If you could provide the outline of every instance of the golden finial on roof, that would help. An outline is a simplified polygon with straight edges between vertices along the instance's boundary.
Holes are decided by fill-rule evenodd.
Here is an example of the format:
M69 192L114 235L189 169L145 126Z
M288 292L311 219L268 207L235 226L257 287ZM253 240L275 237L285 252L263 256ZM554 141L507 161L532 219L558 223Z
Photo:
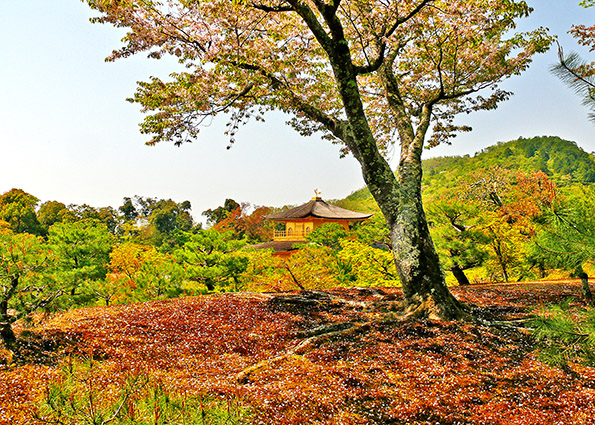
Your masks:
M316 196L311 199L313 200L322 200L322 198L320 196L322 192L316 188L315 190L314 188L315 195Z

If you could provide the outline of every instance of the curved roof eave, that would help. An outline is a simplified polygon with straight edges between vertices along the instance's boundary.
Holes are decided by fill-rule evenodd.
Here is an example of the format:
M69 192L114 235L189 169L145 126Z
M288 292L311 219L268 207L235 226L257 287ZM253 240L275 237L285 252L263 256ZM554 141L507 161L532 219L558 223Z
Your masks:
M374 214L366 214L345 209L328 203L319 198L315 198L307 203L286 211L283 211L265 216L266 219L276 221L287 221L293 219L299 219L311 217L318 218L336 220L350 220L354 221L359 220L364 220L372 216Z

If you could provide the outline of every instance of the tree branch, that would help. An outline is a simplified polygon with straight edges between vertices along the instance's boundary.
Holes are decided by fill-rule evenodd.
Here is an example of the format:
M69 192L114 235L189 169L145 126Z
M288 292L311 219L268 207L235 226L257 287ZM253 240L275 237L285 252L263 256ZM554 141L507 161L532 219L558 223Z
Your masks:
M330 55L333 48L331 39L318 20L311 8L306 4L299 0L288 0L288 2L293 8L295 12L299 14L310 29L317 40L326 52Z
M346 130L346 123L326 114L321 110L304 101L298 96L282 81L273 74L259 65L243 63L233 63L233 65L246 70L255 71L259 73L268 79L271 85L274 90L283 90L289 97L297 109L311 119L321 124L338 139L346 142L349 136Z
M269 6L261 4L254 4L256 3L251 4L251 7L268 13L285 12L295 11L294 7L290 5L287 5L283 6L284 2L277 6Z
M360 66L354 65L354 70L357 75L363 75L371 73L377 71L383 64L385 59L386 43L382 42L379 47L379 51L376 58L365 66Z
M398 28L398 27L411 19L416 15L426 6L435 0L422 0L420 4L416 7L408 14L404 18L399 18L395 21L394 25L387 30L380 35L387 38L393 35Z

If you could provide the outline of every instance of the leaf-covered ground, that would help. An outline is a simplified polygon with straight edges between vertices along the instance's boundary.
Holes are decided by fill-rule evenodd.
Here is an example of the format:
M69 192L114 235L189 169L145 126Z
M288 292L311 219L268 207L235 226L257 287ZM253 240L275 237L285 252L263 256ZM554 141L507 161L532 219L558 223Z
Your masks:
M580 284L573 282L557 282L459 287L452 289L459 298L476 307L476 314L502 326L439 321L418 322L390 320L391 311L401 296L399 289L343 289L303 295L228 294L100 308L73 310L41 324L26 337L32 347L21 347L25 359L0 368L0 424L33 424L31 413L33 402L58 374L57 365L69 356L91 355L101 362L105 381L133 371L144 370L171 387L194 394L206 393L224 398L240 398L254 413L252 424L595 424L595 369L576 365L565 371L538 361L533 341L527 333L509 327L546 304L580 296ZM337 332L317 339L298 354L282 357L307 338L325 331ZM266 359L273 359L252 372L241 385L237 373ZM341 332L329 325L348 322L367 324Z

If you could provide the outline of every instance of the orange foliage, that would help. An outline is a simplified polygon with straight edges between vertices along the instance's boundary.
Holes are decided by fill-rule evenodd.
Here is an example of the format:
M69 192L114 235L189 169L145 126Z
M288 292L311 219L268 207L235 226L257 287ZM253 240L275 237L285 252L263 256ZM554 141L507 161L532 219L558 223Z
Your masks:
M272 210L268 207L257 207L251 214L247 214L251 204L243 203L228 214L220 221L213 225L213 229L222 232L232 231L234 235L240 238L246 237L250 240L257 241L264 241L271 239L272 227L271 223L265 222L264 218Z
M509 199L500 209L499 214L503 217L515 222L519 222L525 226L529 226L529 220L542 214L545 208L551 208L554 204L558 197L557 186L549 178L546 174L540 171L529 174L519 171L515 174L516 184L511 186L508 192Z
M594 423L595 416L595 369L573 365L574 375L537 361L532 340L522 333L469 323L437 321L377 322L355 333L342 335L315 345L306 353L258 370L247 384L239 385L235 378L237 373L258 362L285 353L305 339L299 332L325 325L349 321L366 322L372 318L370 313L356 307L356 303L316 302L300 305L264 295L240 293L152 302L105 308L91 308L74 310L56 317L36 330L46 347L45 362L7 367L0 372L0 425L34 424L29 415L32 403L55 373L54 359L73 354L91 353L104 364L102 379L115 381L130 370L142 370L160 378L166 384L192 394L206 392L226 398L239 397L254 408L254 424L377 424L396 423L419 424L561 424ZM478 306L478 315L501 320L525 317L539 304L561 300L580 293L580 285L573 282L453 287L453 292L464 301ZM326 291L331 295L352 301L400 301L400 289L390 288L382 292L352 288Z

